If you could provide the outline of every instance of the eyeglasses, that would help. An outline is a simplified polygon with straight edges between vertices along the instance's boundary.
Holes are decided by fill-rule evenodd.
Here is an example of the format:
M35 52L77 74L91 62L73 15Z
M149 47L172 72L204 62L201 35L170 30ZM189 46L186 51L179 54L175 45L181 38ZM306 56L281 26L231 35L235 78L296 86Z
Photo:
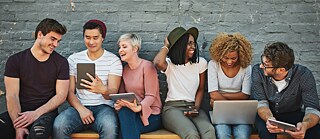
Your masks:
M195 47L197 45L196 42L191 41L186 44L189 46Z
M262 65L264 70L266 70L268 68L279 68L277 67L266 67L262 62L261 65Z
M263 56L261 56L261 65L262 65L264 70L266 70L268 68L280 68L278 67L270 67L266 66L264 62L263 61Z

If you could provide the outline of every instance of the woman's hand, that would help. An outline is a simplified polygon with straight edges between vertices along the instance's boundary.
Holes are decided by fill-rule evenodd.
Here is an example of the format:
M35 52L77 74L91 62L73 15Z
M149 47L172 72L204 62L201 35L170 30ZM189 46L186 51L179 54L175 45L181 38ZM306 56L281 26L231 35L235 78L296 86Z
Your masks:
M116 104L121 106L122 107L126 107L130 109L134 112L140 112L142 109L141 105L139 105L138 106L137 101L135 98L134 102L131 103L131 102L121 99L119 100L117 100Z
M169 51L171 47L170 48L170 44L167 37L164 39L164 46L168 48Z
M123 107L119 104L118 103L118 99L115 104L114 102L114 107L116 111L118 111Z

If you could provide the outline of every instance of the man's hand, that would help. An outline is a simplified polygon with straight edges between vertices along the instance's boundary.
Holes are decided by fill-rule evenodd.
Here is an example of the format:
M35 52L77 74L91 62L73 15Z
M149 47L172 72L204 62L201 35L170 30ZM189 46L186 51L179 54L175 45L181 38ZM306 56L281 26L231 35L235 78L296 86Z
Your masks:
M24 136L27 134L29 134L29 132L27 128L17 128L15 129L16 131L16 139L24 139Z
M18 113L19 117L18 118L14 120L14 126L15 128L19 128L23 127L24 128L28 126L33 123L33 122L39 118L39 115L34 111L25 111L27 112Z
M267 130L271 133L280 133L285 131L283 129L271 124L269 121L270 120L267 120L266 125ZM270 118L274 119L276 118L272 117Z
M78 110L80 116L83 123L87 125L93 123L95 119L94 118L92 111L91 111L85 107L83 107Z
M107 91L107 86L105 86L102 82L102 80L97 76L99 75L95 75L95 78L91 75L89 73L85 74L93 81L91 82L84 79L82 79L80 80L84 83L79 84L82 86L87 88L88 90L89 91L94 93L101 94Z
M305 135L307 128L307 127L306 123L300 122L297 124L297 131L287 131L287 130L285 131L293 137L293 138L298 139L303 139Z

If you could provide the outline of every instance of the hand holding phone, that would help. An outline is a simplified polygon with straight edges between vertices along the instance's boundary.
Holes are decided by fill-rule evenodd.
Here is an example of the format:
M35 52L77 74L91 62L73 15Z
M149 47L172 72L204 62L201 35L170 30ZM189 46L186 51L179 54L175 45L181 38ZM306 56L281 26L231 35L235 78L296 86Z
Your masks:
M92 82L92 81L88 75L87 74L88 72L91 76L95 77L95 64L93 63L77 63L77 76L76 87L79 89L89 89L81 85L81 83L84 84L86 84L80 80L83 79L84 79L88 81Z
M188 117L195 117L199 115L199 111L193 106L189 106L188 109L183 111L184 115Z

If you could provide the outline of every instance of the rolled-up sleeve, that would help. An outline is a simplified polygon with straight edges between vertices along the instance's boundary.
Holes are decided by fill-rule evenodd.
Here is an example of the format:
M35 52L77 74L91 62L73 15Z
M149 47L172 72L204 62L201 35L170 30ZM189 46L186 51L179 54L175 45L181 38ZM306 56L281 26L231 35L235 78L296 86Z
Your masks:
M269 108L269 104L267 100L261 100L257 102L259 103L258 104L257 108L265 107Z
M320 116L320 111L316 109L310 107L306 107L305 111L305 115L306 115L310 113L318 115L319 118Z
M302 99L303 103L306 109L305 110L305 114L312 113L318 115L320 118L320 114L319 110L320 108L319 104L319 100L316 88L316 82L314 77L311 71L306 68L305 73L304 72L301 79L301 83Z

